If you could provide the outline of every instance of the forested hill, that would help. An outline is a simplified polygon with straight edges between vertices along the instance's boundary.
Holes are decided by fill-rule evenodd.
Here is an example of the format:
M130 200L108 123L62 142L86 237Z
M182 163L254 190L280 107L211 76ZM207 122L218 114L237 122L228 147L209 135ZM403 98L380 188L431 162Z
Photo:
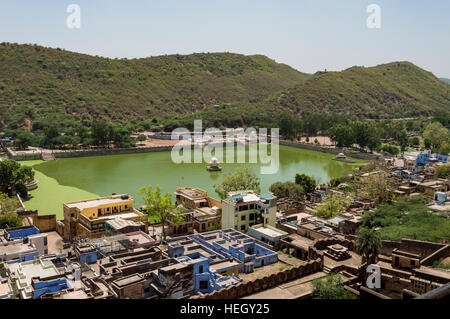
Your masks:
M395 62L372 67L353 67L340 72L318 72L304 83L285 90L265 104L288 110L295 114L301 114L305 112L328 114L335 113L352 117L369 118L373 119L380 118L396 118L430 116L437 112L450 111L450 97L449 92L450 86L442 81L432 74L408 62Z
M229 53L215 53L184 55L173 55L136 59L109 59L39 46L2 43L0 47L0 111L2 115L0 127L16 128L38 126L47 121L55 121L64 126L65 122L83 119L89 120L100 117L119 122L137 121L156 116L160 118L189 113L217 103L238 102L246 103L262 100L270 94L303 82L309 76L286 65L278 63L262 55L247 56Z
M118 123L136 124L151 120L159 125L159 119L171 119L168 128L191 123L193 118L202 118L215 125L236 126L258 123L275 123L280 115L286 113L305 118L312 114L317 116L379 119L384 118L427 117L439 113L447 114L450 110L449 85L428 72L408 62L395 62L372 67L353 67L340 72L318 72L313 75L302 73L286 65L278 63L262 55L247 56L230 53L206 53L187 55L174 55L135 59L109 59L39 46L2 43L0 49L0 130L25 128L39 131L49 125L70 128L75 121L89 124L92 120L102 118ZM220 103L220 110L210 107Z

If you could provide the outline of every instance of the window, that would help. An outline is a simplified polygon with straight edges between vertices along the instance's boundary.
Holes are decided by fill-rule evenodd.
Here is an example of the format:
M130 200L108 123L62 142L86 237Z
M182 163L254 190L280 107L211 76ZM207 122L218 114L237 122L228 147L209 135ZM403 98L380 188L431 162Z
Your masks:
M253 213L252 212L249 216L249 220L254 220L255 218L255 214Z
M202 274L203 272L203 266L201 266L203 265L199 266L199 273Z
M202 290L208 289L208 281L200 281L199 284L199 288Z
M128 205L125 205L125 209L128 209Z
M242 225L241 227L241 231L245 231L245 225Z
M246 216L244 215L241 216L241 221L245 221L246 220Z
M269 224L269 219L268 221L267 217L265 223L268 224Z
M48 245L47 241L47 237L44 237L44 246L47 246Z
M98 213L100 216L101 212L101 209L98 209Z

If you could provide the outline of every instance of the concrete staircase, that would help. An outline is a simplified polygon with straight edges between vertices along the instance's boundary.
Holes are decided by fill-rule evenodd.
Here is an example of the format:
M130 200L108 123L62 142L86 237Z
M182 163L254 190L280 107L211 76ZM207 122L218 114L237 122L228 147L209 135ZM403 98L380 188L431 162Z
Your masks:
M331 273L331 269L328 267L324 265L323 264L323 268L322 271L327 274L330 274Z
M50 161L55 160L55 158L53 154L54 153L48 152L43 152L41 153L42 159L42 160L46 161Z

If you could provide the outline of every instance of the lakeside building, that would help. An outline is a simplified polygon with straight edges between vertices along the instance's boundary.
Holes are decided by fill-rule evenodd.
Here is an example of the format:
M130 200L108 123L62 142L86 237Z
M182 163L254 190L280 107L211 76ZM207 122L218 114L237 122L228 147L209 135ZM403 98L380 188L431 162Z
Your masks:
M229 228L243 232L247 232L249 228L260 223L264 226L268 225L274 227L276 226L277 198L271 194L259 194L251 190L244 191L228 192L227 198L222 201L222 229L227 229Z
M66 240L73 240L78 237L83 238L96 238L104 236L107 232L107 228L106 223L111 220L117 219L130 220L144 225L145 232L148 232L148 222L146 218L143 218L145 215L133 207L133 198L127 194L116 195L81 201L66 203L63 204L64 216L64 221L57 221L57 229L61 236ZM109 223L109 227L114 227L114 224Z
M184 222L179 225L174 225L169 222L172 227L172 233L177 235L186 234L190 234L194 232L205 232L214 229L220 228L221 226L222 205L220 201L208 196L206 191L197 188L185 187L183 188L178 188L175 193L177 205L181 205L185 210L182 214L184 218Z

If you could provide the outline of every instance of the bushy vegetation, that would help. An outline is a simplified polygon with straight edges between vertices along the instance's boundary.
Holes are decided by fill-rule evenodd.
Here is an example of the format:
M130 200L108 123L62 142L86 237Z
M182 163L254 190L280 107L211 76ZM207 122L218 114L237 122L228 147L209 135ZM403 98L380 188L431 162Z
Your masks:
M258 176L252 171L247 168L239 168L241 169L236 169L233 173L226 175L223 179L219 184L214 185L215 190L219 196L223 201L227 196L228 192L244 190L252 190L256 192L261 192L260 184L260 180Z
M436 170L436 174L438 178L442 178L445 179L450 177L450 163L446 164L444 164L437 167Z
M22 197L26 197L28 192L26 188L26 184L31 182L34 178L34 172L31 167L26 166L22 166L17 162L13 160L4 160L0 162L0 192L5 194L12 195L18 192Z
M277 197L279 198L283 198L285 197L294 199L300 201L304 200L305 196L305 192L303 187L302 186L292 182L287 181L289 182L277 182L271 185L269 190Z
M0 192L0 228L11 227L16 227L22 224L20 219L15 211L20 207L18 200L14 197L10 197L5 194Z
M317 185L316 181L311 177L305 174L296 174L295 179L295 183L302 186L305 192L306 193L310 193L314 191Z
M356 296L345 289L343 284L341 274L330 274L324 278L320 278L312 281L313 290L311 295L312 299L356 299Z
M390 205L387 204L379 206L375 211L367 212L362 218L362 222L361 227L374 228L380 228L380 234L382 239L391 240L400 240L404 238L436 242L450 242L450 220L432 213L426 204L428 200L422 197L412 197L412 198L396 202Z
M330 219L336 216L340 213L345 212L349 208L351 204L351 200L339 194L334 194L327 196L320 204L315 207L316 211L315 215L322 218L326 219Z

